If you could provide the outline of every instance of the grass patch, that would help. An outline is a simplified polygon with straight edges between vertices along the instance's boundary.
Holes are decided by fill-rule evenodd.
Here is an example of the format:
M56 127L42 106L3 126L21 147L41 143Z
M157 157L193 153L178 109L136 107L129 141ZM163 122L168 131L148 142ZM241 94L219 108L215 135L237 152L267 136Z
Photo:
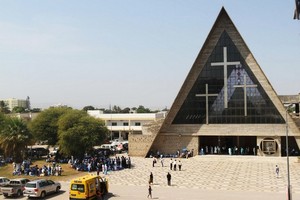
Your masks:
M14 176L12 175L13 169L13 165L11 164L7 164L5 165L0 167L0 177L6 177L10 179L19 178L27 178L31 180L42 179L50 179L54 181L68 181L72 179L73 178L87 174L87 172L83 172L75 170L76 169L71 168L69 164L60 164L62 167L63 171L61 176L48 176L42 177L25 175L23 174L19 176ZM47 166L49 164L51 165L51 163L47 163L45 160L35 160L37 161L33 161L31 166L32 166L38 165L38 167L41 167L45 165Z

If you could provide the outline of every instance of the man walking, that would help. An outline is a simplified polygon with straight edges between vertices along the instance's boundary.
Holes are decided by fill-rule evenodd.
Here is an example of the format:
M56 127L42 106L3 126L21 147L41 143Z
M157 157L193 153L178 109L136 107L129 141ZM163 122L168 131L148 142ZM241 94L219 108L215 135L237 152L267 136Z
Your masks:
M167 177L167 181L169 186L171 186L171 175L168 171Z
M279 178L279 168L277 164L276 166L276 170L275 168L276 173L276 177Z
M147 198L149 198L149 196L152 200L152 190L151 185L149 185L148 190L148 194Z
M152 184L153 184L153 175L151 171L149 181L149 185Z

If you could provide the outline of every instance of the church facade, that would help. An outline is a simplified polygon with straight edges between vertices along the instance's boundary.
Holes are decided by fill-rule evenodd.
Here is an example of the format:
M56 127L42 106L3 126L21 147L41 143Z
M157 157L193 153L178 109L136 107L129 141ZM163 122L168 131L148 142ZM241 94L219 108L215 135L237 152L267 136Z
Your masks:
M289 150L290 154L299 154L300 138L300 133L296 120L287 112L287 108L282 102L278 96L233 23L224 8L222 8L207 38L165 119L162 121L144 128L144 135L129 135L129 155L145 156L152 152L159 152L165 154L173 154L178 150L186 149L193 150L194 154L220 154L241 155L286 156L286 141L288 137ZM299 113L299 102L295 103Z

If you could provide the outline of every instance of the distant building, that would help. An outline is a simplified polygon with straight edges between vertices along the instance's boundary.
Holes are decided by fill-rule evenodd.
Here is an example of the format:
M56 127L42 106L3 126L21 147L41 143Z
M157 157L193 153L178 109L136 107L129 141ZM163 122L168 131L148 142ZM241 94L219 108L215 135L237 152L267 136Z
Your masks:
M29 100L29 98L25 99L27 100L20 99L11 98L7 99L0 99L0 101L3 101L6 106L7 106L10 111L12 111L14 107L22 107L26 109L29 109L28 105L29 106L30 105Z
M103 111L99 110L88 110L87 113L91 116L95 117L96 118L102 119L107 127L111 134L111 139L119 139L128 140L128 135L131 134L144 134L143 126L148 126L148 125L165 118L166 114L166 112L151 113L120 113L104 114Z

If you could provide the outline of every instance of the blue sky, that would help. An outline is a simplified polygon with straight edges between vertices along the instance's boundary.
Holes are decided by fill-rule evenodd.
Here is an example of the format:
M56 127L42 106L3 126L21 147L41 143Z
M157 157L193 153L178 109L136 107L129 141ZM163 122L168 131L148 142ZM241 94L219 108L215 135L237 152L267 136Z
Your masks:
M85 106L90 105L100 108L109 108L109 105L117 105L121 107L136 107L140 105L154 109L170 108L212 27L223 5L276 92L281 95L288 94L298 94L300 90L299 78L300 72L300 20L293 20L294 0L255 0L247 1L225 0L151 0L96 0L85 1L71 0L66 1L58 0L25 0L6 1L0 0L0 99L13 98L25 99L29 95L32 107L46 108L59 103L80 109Z

